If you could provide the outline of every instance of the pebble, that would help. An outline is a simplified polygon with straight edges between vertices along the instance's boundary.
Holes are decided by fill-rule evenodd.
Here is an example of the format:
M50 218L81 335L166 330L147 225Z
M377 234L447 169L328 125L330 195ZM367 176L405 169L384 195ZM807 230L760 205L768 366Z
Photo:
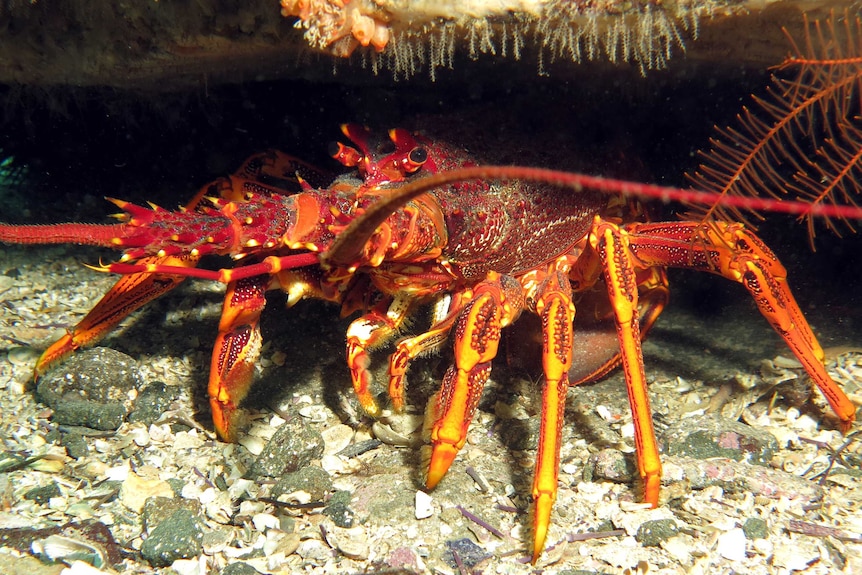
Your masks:
M141 514L142 523L145 531L150 531L169 518L175 513L181 509L186 510L200 518L202 511L201 504L196 500L179 498L151 497L147 499Z
M492 556L489 553L469 539L464 538L452 541L446 541L447 550L443 553L442 560L453 569L459 569L458 563L455 559L455 553L457 553L461 564L468 569L472 569L481 562Z
M141 513L144 508L146 500L152 497L174 498L174 492L170 484L165 481L158 479L146 479L139 476L133 472L129 472L120 489L119 498L121 503L134 512Z
M131 422L138 422L148 425L155 423L164 412L167 411L171 404L179 399L179 388L176 386L169 386L159 380L146 385L140 392L135 402L134 407L127 419Z
M388 445L403 447L407 447L413 444L411 438L406 435L396 432L389 426L379 421L375 421L372 425L371 429L375 438L376 438Z
M585 481L607 480L619 483L627 483L631 481L635 475L636 471L636 466L631 456L627 456L622 452L616 449L607 448L591 454L583 472Z
M433 500L431 496L424 491L418 490L415 495L415 515L416 519L425 519L431 517L434 513Z
M231 562L222 569L220 575L260 575L260 572L247 563L241 562Z
M202 551L203 525L202 519L186 509L179 509L155 527L143 543L141 551L142 556L154 567L166 567L179 559L188 559L200 555Z
M343 475L357 472L361 467L361 462L338 455L324 455L321 459L321 466L324 470L333 475Z
M272 488L270 496L275 499L301 491L309 494L309 501L322 501L327 493L332 490L332 480L329 474L320 467L310 465L295 472L289 473L280 478Z
M33 348L27 347L19 347L11 347L7 352L7 358L11 364L21 366L37 362L39 356L39 352ZM0 276L1 278L6 276Z
M271 514L267 513L258 513L253 516L251 521L256 531L263 533L268 529L280 529L280 522L278 518Z
M60 442L66 449L69 456L75 459L81 459L89 454L89 446L81 433L77 432L60 433Z
M52 497L57 497L61 495L60 487L54 481L46 485L33 488L24 493L24 499L31 500L41 505L47 504Z
M733 561L741 561L745 559L746 555L746 537L742 528L734 528L719 535L717 542L716 551L724 558Z
M141 383L137 362L130 356L108 348L95 348L74 354L69 359L40 378L37 387L37 394L40 400L54 410L53 421L62 425L81 426L102 430L116 430L123 422Z
M337 549L344 555L350 558L358 560L364 560L368 558L369 551L368 538L364 527L359 526L350 528L341 528L336 526L332 526L327 529L326 540L331 546Z
M657 519L647 521L640 525L634 538L645 547L658 546L664 541L679 534L679 529L674 519Z
M202 541L202 550L207 555L213 555L225 551L233 539L233 534L231 531L223 530L209 530L203 534Z
M304 561L314 565L322 565L332 559L332 553L330 547L323 542L315 539L308 539L310 540L301 541L296 551Z
M313 460L318 459L323 455L324 447L324 442L320 433L312 427L301 422L296 423L288 422L279 427L258 457L254 461L246 476L252 479L259 479L267 477L276 478L280 477L286 473L294 472L310 464Z
M331 518L336 525L340 527L348 528L353 526L355 514L349 507L351 501L352 495L349 491L336 491L333 495L322 513Z
M755 517L751 517L746 520L742 526L742 530L747 538L751 540L758 539L763 539L767 537L768 533L768 529L767 522L763 519Z
M346 448L351 443L354 433L352 428L344 424L338 424L325 429L321 434L324 441L324 454L331 455L336 454Z

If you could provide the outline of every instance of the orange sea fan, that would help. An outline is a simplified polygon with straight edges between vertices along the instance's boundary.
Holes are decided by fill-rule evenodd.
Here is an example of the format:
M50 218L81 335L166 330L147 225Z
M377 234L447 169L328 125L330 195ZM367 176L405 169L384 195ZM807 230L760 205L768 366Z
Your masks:
M786 31L793 53L775 69L771 86L763 98L755 97L753 108L743 107L735 127L717 128L718 136L711 139L710 151L702 154L704 161L696 172L688 175L695 187L727 196L761 197L767 195L775 198L801 200L813 205L834 204L858 206L862 171L862 24L859 16L847 10L837 16L834 12L825 22L804 20L806 33L801 46ZM716 205L709 208L692 207L690 217L706 219L745 219L741 209ZM841 226L855 232L850 220L839 218L824 220L828 228L840 236ZM815 233L814 214L808 213L799 217L806 220L812 244Z

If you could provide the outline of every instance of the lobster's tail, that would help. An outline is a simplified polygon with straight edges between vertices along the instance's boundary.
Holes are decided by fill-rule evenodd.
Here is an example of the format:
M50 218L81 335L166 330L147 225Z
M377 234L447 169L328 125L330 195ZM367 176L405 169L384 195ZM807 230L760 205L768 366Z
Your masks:
M127 232L128 224L109 224L105 225L95 224L65 223L63 224L39 225L18 225L0 224L0 242L15 244L61 244L65 243L111 247L117 247L117 238L122 238Z

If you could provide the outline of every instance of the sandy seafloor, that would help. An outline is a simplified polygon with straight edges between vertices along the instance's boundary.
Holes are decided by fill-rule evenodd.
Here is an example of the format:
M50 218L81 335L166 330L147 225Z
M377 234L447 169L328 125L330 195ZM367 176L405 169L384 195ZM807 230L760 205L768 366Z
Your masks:
M28 468L0 475L0 528L28 521L44 527L93 517L109 525L119 545L129 551L121 572L144 573L153 569L134 554L142 542L140 521L120 497L88 505L108 476L128 480L129 466L142 478L179 479L199 488L183 490L186 497L203 500L210 543L201 557L176 564L182 573L213 573L255 544L261 548L249 562L264 573L412 573L398 561L405 552L416 572L456 573L441 557L444 542L468 537L492 555L473 570L483 573L561 572L566 569L605 573L854 573L862 569L862 478L859 474L862 445L857 439L843 450L844 462L825 480L821 505L765 493L666 485L662 507L649 511L637 505L633 485L584 481L583 470L590 453L611 444L631 453L631 426L621 374L570 391L559 491L547 550L535 567L523 562L530 533L528 514L502 510L497 506L528 508L533 451L512 448L513 436L500 431L520 425L518 418L535 417L539 387L499 362L465 447L442 484L432 494L432 516L419 520L413 514L422 465L418 450L384 445L351 460L331 455L345 444L369 438L368 420L356 414L341 353L345 323L331 306L308 301L286 312L276 296L264 316L265 347L256 375L262 392L252 401L254 423L239 446L216 442L205 412L199 411L219 311L221 287L212 283L191 281L128 320L102 344L128 353L138 361L146 382L157 380L178 388L181 399L171 407L174 421L195 420L196 426L124 424L118 431L87 438L91 454L74 461L43 439L52 427L50 410L37 403L28 385L37 353L85 314L114 278L87 270L80 263L99 261L99 250L70 247L5 247L0 254L0 326L0 418L4 452L49 452L55 455L47 472ZM845 442L819 399L795 409L779 401L769 408L769 380L795 378L799 369L762 370L761 362L789 354L739 289L710 295L690 287L697 298L716 297L717 310L708 316L695 310L685 295L662 316L644 350L658 430L701 413L724 383L746 377L760 392L734 391L724 409L777 436L781 447L769 466L802 477L813 477L825 467L829 450ZM205 486L219 478L233 485L251 456L283 421L273 410L321 431L328 440L323 463L338 488L353 492L352 507L360 519L352 529L342 530L318 512L294 513L293 533L284 532L263 521L229 525L225 515L237 501L202 496ZM859 345L859 317L848 314L834 322L834 299L826 306L809 309L826 348ZM829 367L856 401L861 397L862 355L849 353L830 360ZM675 518L681 533L657 547L643 547L633 536L645 520ZM750 516L766 519L768 537L744 542L745 552L739 556L739 529ZM55 481L63 494L44 506L21 498L24 491ZM419 395L432 386L418 382L441 372L441 358L432 358L410 371ZM790 532L793 520L835 528L851 540ZM500 529L501 539L463 517L459 505ZM577 534L621 528L626 534L578 542ZM243 500L265 495L268 484L247 486ZM485 493L466 472L468 466L489 483ZM244 503L257 513L272 515L272 505ZM666 475L681 465L677 458L665 458Z

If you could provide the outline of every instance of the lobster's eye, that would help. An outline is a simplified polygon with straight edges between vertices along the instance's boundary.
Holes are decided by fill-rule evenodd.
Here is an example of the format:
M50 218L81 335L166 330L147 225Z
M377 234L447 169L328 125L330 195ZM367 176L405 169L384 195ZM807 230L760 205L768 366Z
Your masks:
M408 152L408 159L411 163L416 165L417 169L428 160L428 154L426 149L422 147L417 147Z

